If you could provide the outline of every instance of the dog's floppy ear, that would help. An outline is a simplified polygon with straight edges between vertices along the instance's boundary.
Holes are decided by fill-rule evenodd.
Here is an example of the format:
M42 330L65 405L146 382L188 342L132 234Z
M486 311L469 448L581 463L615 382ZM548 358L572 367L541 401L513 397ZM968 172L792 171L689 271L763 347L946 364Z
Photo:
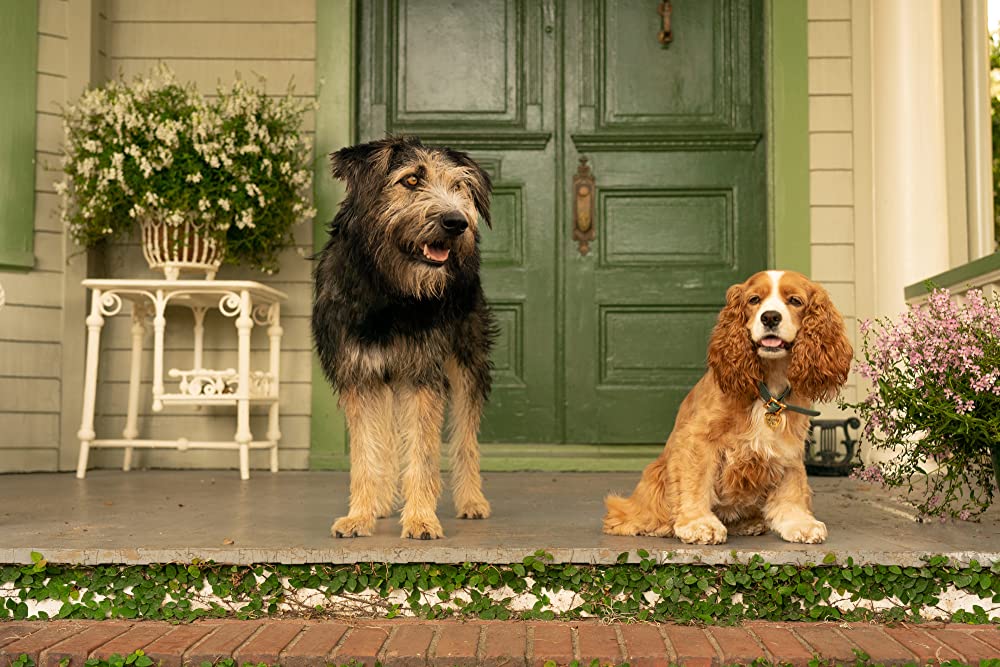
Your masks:
M754 394L763 374L752 342L746 328L745 313L745 293L743 285L733 285L728 290L726 296L726 305L720 313L712 333L708 350L708 364L721 391L728 395L741 397Z
M362 182L368 179L384 177L388 173L391 161L397 144L397 139L389 138L343 148L330 155L332 172L335 177L346 182L349 190L354 191L358 190Z
M853 358L853 349L847 337L844 322L825 289L813 282L800 328L793 347L788 372L788 377L794 391L811 400L832 400L847 380Z
M492 182L490 176L471 158L464 152L448 149L448 156L458 165L466 168L470 171L469 184L474 204L479 214L486 223L488 227L492 229L492 223L490 209L490 204L492 188Z

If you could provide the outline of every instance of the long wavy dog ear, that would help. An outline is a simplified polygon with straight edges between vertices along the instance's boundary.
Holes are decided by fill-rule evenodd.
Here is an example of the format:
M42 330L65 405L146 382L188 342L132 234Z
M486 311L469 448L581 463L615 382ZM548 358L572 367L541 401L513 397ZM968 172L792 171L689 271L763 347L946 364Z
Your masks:
M728 395L739 397L753 395L757 390L757 383L763 376L761 366L746 328L745 299L745 284L734 285L729 288L726 295L726 305L720 313L710 339L708 350L708 364L721 391Z
M815 282L808 297L808 302L792 352L788 373L788 377L794 391L813 401L832 401L847 380L853 358L853 350L847 335L843 318L834 305L827 291Z
M490 205L492 189L492 182L490 176L466 153L447 148L448 157L458 165L466 168L469 172L468 181L474 204L479 214L488 227L492 229L492 223L490 209Z

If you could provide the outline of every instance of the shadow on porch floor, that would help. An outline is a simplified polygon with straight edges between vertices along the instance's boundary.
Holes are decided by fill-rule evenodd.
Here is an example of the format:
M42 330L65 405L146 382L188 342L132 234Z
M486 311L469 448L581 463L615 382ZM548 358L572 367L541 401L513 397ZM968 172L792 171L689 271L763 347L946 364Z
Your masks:
M849 556L860 562L918 566L926 555L947 555L964 564L973 559L985 564L1000 560L1000 508L993 508L980 523L916 524L912 511L889 497L883 490L846 479L812 478L817 516L828 524L831 538L824 545L789 545L774 535L734 538L720 546L687 546L674 539L612 537L601 534L602 498L608 491L630 491L639 473L484 473L485 489L495 515L485 522L453 519L447 494L439 506L446 539L425 542L400 539L398 517L379 520L376 536L349 540L330 537L331 520L346 511L348 474L325 472L256 472L249 482L240 482L235 471L92 471L82 482L69 474L0 475L0 563L29 562L31 550L41 552L49 561L85 564L113 563L188 562L195 558L229 563L462 562L518 562L540 548L552 554L557 562L614 563L619 554L644 549L662 561L714 564L747 559L757 554L770 563L819 563L831 552L842 562Z

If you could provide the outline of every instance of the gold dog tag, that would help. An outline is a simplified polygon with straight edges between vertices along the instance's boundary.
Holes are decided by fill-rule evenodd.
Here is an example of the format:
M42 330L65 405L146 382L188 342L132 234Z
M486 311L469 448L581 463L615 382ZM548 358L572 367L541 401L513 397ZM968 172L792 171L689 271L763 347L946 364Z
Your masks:
M777 429L780 423L780 413L766 413L765 418L766 424L772 429Z

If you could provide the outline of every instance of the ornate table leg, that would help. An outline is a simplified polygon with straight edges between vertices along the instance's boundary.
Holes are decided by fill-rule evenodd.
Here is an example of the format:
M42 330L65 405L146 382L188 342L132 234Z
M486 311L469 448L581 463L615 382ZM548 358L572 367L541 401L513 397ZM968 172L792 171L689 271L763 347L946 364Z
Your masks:
M153 382L153 401L152 408L156 413L163 409L162 397L165 392L163 382L163 364L165 320L165 310L167 302L164 296L163 290L157 290L154 303L154 317L153 321L154 331L154 340L153 361L154 365Z
M90 442L95 439L94 422L98 365L100 348L100 336L104 321L101 310L103 295L100 290L93 290L92 295L91 310L90 315L85 319L88 329L87 352L85 372L85 381L81 425L78 435L80 446L76 476L80 479L84 479L86 474L89 452Z
M249 480L249 445L252 440L252 435L249 423L250 404L249 400L250 390L250 341L253 324L250 293L244 289L240 294L240 304L239 315L236 320L236 325L238 333L238 385L237 412L237 428L235 436L235 440L239 446L239 452L240 474L241 480Z
M268 329L269 343L271 381L269 386L271 394L276 400L270 404L269 409L267 438L271 442L270 457L270 468L272 473L277 473L279 468L278 459L278 442L281 437L279 426L279 404L278 399L280 395L279 389L280 385L279 377L280 371L280 343L283 330L280 324L280 303L274 303L270 308L270 325Z
M147 312L146 303L134 302L132 308L132 324L131 328L132 340L128 402L126 425L123 431L123 438L127 440L135 440L139 435L137 424L142 362L142 345L145 332L145 319ZM127 472L131 469L133 454L133 446L125 447L122 470Z

